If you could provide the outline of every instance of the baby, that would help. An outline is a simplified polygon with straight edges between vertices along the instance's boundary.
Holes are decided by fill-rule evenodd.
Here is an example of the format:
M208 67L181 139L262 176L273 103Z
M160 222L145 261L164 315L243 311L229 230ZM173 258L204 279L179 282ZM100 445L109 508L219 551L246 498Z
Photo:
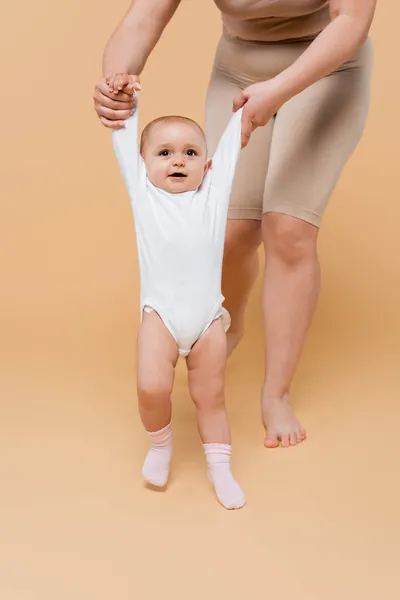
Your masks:
M139 151L138 144L138 108L125 123L125 127L112 133L114 149L131 201L135 223L141 283L140 304L141 315L137 351L137 386L140 417L152 443L143 466L143 478L153 486L164 487L168 480L172 448L171 399L175 368L179 355L187 358L189 391L196 408L197 422L208 466L208 474L220 503L227 509L240 509L245 503L244 494L232 474L230 467L231 447L230 432L224 400L224 377L226 365L226 332L231 321L227 312L222 306L221 281L223 251L229 199L236 165L241 146L241 111L235 112L221 139L212 161L208 160L205 136L200 126L190 119L177 116L161 117L148 124L142 132ZM128 75L118 75L121 89L134 89L134 79Z

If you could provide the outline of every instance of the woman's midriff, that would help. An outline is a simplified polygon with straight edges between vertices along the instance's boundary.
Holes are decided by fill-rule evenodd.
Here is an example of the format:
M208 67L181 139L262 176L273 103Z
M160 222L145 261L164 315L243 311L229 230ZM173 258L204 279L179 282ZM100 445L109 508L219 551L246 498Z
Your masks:
M236 38L243 40L276 43L303 41L310 41L323 30L330 21L329 2L324 0L215 0L215 4L221 10L224 32L227 37Z

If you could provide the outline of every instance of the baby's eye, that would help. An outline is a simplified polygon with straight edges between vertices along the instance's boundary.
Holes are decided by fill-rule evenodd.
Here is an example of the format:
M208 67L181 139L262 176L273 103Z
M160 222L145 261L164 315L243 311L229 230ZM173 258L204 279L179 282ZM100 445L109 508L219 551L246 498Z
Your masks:
M169 155L169 151L166 149L163 150L159 152L159 156L167 156Z
M194 150L192 149L188 149L190 150L187 150L186 154L189 156L196 156L197 154L198 153Z

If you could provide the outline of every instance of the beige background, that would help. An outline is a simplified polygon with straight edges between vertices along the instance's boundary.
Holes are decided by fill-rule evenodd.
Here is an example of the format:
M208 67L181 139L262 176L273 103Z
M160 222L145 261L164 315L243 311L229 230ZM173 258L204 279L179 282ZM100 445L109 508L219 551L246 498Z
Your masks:
M265 451L259 413L259 392L263 374L260 285L255 290L248 313L246 339L230 363L227 390L234 440L234 469L247 494L247 508L235 513L226 512L215 502L206 480L204 463L181 364L174 396L175 454L173 479L166 495L144 491L139 472L147 443L136 412L134 371L135 335L138 323L138 283L133 224L129 204L112 150L109 133L100 126L92 108L92 87L99 76L103 45L126 8L126 1L38 1L2 7L1 164L0 431L0 597L5 600L99 600L164 597L182 599L296 598L300 600L394 600L399 598L399 404L400 312L399 95L400 8L394 0L380 3L373 29L376 62L371 115L363 141L349 164L333 197L319 240L324 279L321 300L292 392L297 413L310 432L308 441L295 450ZM148 63L143 79L142 122L171 111L203 120L203 103L211 61L220 29L219 16L211 1L186 0Z

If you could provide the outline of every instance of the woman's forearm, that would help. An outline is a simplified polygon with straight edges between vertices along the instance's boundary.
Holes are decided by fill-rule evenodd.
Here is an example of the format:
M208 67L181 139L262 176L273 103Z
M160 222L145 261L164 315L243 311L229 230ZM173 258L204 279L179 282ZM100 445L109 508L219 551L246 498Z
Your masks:
M273 79L282 104L314 83L334 71L353 56L356 51L360 48L368 36L377 0L333 0L331 4L338 8L332 11L332 21L317 37L297 60L293 64Z
M123 72L136 75L141 73L151 52L160 38L166 26L182 0L133 0L126 15L111 37L105 49L103 57L103 75L110 73Z

